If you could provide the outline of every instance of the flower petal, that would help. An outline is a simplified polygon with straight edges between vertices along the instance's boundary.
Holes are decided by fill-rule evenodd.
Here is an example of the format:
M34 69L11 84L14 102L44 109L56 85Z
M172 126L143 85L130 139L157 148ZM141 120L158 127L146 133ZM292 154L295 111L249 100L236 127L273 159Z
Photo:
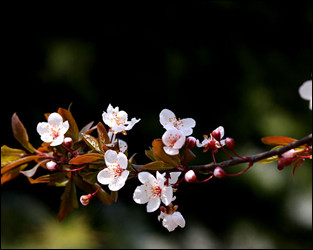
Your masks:
M159 117L161 125L163 125L163 127L167 125L168 124L173 124L173 121L176 121L175 115L171 110L167 109L163 109L160 113Z
M171 155L178 155L179 154L179 150L178 149L174 149L174 148L168 146L164 146L163 148L166 154Z
M126 155L121 152L117 154L117 162L120 166L121 168L126 169L128 165L128 160L126 156Z
M62 144L64 140L64 135L62 134L61 133L58 137L54 138L51 144L49 145L52 146L57 146Z
M149 183L156 183L156 181L155 177L151 174L147 172L141 172L138 174L138 178L140 182L144 184Z
M159 197L157 196L153 197L155 198L150 199L147 205L147 212L152 212L156 211L159 207L161 203L161 201Z
M300 86L299 91L299 93L302 98L306 100L312 100L312 80L309 80L305 82Z
M102 170L98 173L97 178L98 182L105 185L111 183L113 178L112 179L112 174L109 168L106 168Z
M172 202L173 194L173 188L169 186L162 188L161 198L162 202L167 206Z
M53 113L51 113L48 118L48 123L56 125L61 125L63 123L63 119L61 115L55 112Z
M139 204L143 204L148 202L149 200L149 198L147 194L145 185L140 185L142 186L138 186L135 190L133 196L134 201Z
M46 122L40 122L39 124L38 122L37 128L37 132L41 135L46 134L44 133L48 133L48 123Z
M107 150L105 153L105 154L104 158L107 165L110 164L114 163L112 162L117 162L117 152L113 150Z

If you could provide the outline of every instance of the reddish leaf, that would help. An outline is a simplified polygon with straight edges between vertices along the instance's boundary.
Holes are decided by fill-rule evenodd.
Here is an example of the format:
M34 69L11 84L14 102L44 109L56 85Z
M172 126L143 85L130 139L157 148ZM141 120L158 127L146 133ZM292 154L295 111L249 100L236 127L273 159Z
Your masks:
M18 117L16 113L14 113L11 120L12 126L13 134L16 140L26 149L30 152L33 153L35 152L35 148L29 143L29 138L26 130L24 126Z
M15 168L15 167L19 167L18 166L29 162L37 159L41 157L40 155L31 155L26 157L25 157L17 160L1 168L1 174L3 174L8 171Z
M73 208L78 208L78 203L76 191L76 187L73 181L72 182L72 178L70 178L65 188L65 190L61 197L61 202L60 207L57 218L60 222L65 219L67 215L71 212Z
M273 145L279 145L284 146L289 144L297 140L292 138L281 136L270 136L268 137L264 137L261 139L264 144Z
M94 137L90 135L86 134L82 134L83 138L83 139L85 142L90 148L95 150L99 152L102 152L100 148L98 140Z
M58 182L64 182L68 179L66 178L67 172L56 172L51 174L43 175L35 179L30 178L32 177L27 177L30 183L33 184L43 183L47 183L51 185L52 185Z
M180 165L180 159L178 155L171 156L171 155L166 154L163 148L165 146L162 141L161 139L155 139L152 144L153 150L155 154L158 158L166 163L168 163L176 167Z
M59 107L58 112L62 117L65 122L67 120L69 123L69 128L66 134L68 136L72 138L74 142L78 141L79 139L79 130L77 124L70 111Z
M1 185L13 179L19 175L21 170L25 169L28 165L29 164L23 164L11 169L10 170L5 172L5 173L1 175Z
M80 165L88 163L99 163L104 162L104 156L103 154L93 153L87 153L89 154L80 155L70 160L69 164L76 165Z
M97 125L97 130L99 138L98 138L100 146L101 151L105 151L102 149L106 148L104 149L108 148L104 145L110 143L110 139L106 130L104 126L100 121Z
M170 164L166 163L165 163L162 161L153 161L155 162L151 162L139 168L138 171L147 170L160 171L164 171L169 170L174 168L176 167Z

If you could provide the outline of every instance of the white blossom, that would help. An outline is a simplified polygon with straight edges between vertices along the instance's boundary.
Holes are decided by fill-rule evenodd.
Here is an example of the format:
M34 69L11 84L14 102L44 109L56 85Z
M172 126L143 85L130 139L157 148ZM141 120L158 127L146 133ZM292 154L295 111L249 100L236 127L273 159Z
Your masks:
M42 122L38 123L37 127L37 131L40 135L41 136L41 140L48 143L51 143L50 146L57 146L63 143L65 133L66 133L69 128L69 124L68 121L63 122L63 120L62 116L57 113L51 113L48 118L48 122Z
M173 188L170 186L165 186L166 178L161 174L157 170L156 174L156 178L151 174L147 172L141 172L137 175L139 180L143 185L137 187L134 192L133 197L134 201L139 204L143 204L147 203L147 212L152 212L156 211L159 207L162 201L166 206L170 204L173 198Z
M194 119L190 118L181 119L179 118L177 119L175 115L171 110L167 109L163 109L160 114L159 116L160 122L166 130L173 128L173 127L183 132L184 135L187 136L191 135L193 132L193 127L195 127L196 123Z
M175 211L174 213L170 214L169 214L162 212L161 213L158 217L159 222L162 218L162 225L166 228L167 228L169 232L171 232L175 230L177 226L184 228L186 223L184 218L183 217L180 212Z
M105 185L109 184L108 185L109 189L113 191L117 191L123 187L124 186L130 172L126 169L128 165L128 161L126 155L121 152L117 153L116 151L112 150L107 150L104 156L107 168L104 169L99 172L97 176L98 182Z
M128 119L128 114L124 111L119 111L119 107L115 107L114 109L110 103L109 105L106 112L103 112L102 116L104 123L110 127L110 131L111 131L116 134L117 133L122 133L126 134L126 131L131 130L134 125L140 121L140 119L132 118L129 122Z

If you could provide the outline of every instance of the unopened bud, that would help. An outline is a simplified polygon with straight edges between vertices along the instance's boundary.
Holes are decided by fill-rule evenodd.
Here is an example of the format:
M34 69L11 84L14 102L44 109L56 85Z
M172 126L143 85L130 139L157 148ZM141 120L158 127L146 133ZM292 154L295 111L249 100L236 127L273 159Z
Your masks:
M228 147L230 149L234 149L235 146L235 142L233 138L226 137L228 138L225 139L225 143L226 147Z
M82 205L87 206L89 204L92 197L92 195L90 194L86 194L88 195L83 195L80 197L80 201Z
M281 155L283 158L292 158L296 156L296 151L293 149L287 151Z
M189 136L186 141L186 146L189 150L190 149L194 148L197 142L197 139L195 137Z
M219 129L218 128L216 129L212 132L212 136L218 141L222 140L221 139L221 133Z
M193 183L197 181L197 178L194 171L192 170L188 170L190 171L186 172L184 177L186 182L191 183Z
M54 161L50 161L46 163L46 166L48 170L53 171L57 170L58 166L57 165Z
M72 138L70 137L65 137L63 141L63 143L67 146L71 146L72 142Z
M291 164L293 160L292 158L287 158L283 157L279 159L278 162L277 168L280 170L281 170L285 167Z
M217 167L215 168L213 173L214 177L218 178L222 178L227 176L227 174L221 167Z

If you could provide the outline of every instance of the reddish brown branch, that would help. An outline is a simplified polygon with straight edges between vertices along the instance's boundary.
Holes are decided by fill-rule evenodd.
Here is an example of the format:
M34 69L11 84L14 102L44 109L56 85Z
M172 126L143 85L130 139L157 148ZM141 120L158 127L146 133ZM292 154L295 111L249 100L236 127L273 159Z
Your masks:
M201 165L187 166L185 168L186 170L203 171L211 171L218 167L224 168L248 162L252 164L261 160L266 159L273 156L280 155L291 149L293 149L306 144L310 145L312 142L312 134L309 135L301 139L291 143L283 147L274 150L261 153L243 158L235 157L230 160L225 161L215 164L214 163L210 164Z

